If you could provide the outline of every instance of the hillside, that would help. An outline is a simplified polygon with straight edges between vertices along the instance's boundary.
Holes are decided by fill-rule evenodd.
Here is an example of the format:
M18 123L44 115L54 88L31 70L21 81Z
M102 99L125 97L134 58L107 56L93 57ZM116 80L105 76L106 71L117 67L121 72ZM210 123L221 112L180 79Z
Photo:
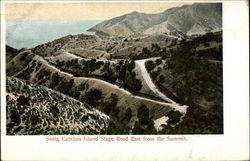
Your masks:
M6 63L8 63L11 59L17 55L19 51L7 45L6 46L6 52L7 50L6 55Z
M222 3L195 3L191 5L185 5L181 7L177 7L169 9L161 13L157 14L149 14L134 12L104 21L96 25L89 29L89 31L94 31L100 35L126 36L132 35L137 33L152 34L158 32L162 32L172 34L175 32L182 34L190 35L197 34L204 34L212 31L216 31L221 30L222 26Z
M150 97L143 97L136 95L139 94L135 91L137 85L134 80L135 75L132 71L134 67L127 63L119 66L127 73L127 77L120 80L124 82L122 88L117 85L113 85L110 75L104 71L107 70L118 69L118 63L110 64L109 62L104 63L100 61L100 64L96 61L73 57L69 58L62 63L61 61L53 61L48 57L44 58L33 53L32 50L23 50L7 64L7 76L14 76L32 83L42 85L74 98L80 101L89 103L94 108L96 108L102 111L106 114L111 117L111 121L113 125L109 127L108 133L122 134L135 133L141 134L143 131L135 132L135 126L138 122L140 117L147 118L145 131L152 133L154 133L154 126L156 126L155 120L165 117L171 111L176 110L182 113L181 116L185 114L186 107L178 104L173 104L159 100L155 100ZM100 75L96 78L88 74L88 72L95 71L96 65L100 66L96 69L102 68ZM140 116L140 110L146 112L147 116ZM86 63L88 64L88 68L85 68ZM23 59L19 59L19 57L23 57ZM118 80L116 77L114 80ZM140 126L136 128L141 128Z
M222 73L223 69L222 56L222 35L221 31L216 33L210 33L185 42L184 41L175 48L168 50L164 58L165 59L160 58L156 60L146 61L146 66L152 78L154 78L154 82L161 91L173 99L189 106L186 116L180 124L173 129L165 129L171 131L171 133L177 133L181 132L188 133L222 133L223 129L223 77Z
M35 85L29 84L21 80L17 79L13 77L7 77L7 110L7 135L49 135L82 134L101 134L105 132L109 125L110 119L108 116L86 104L78 101L65 95L42 86Z
M221 3L196 3L194 4L169 9L159 14L146 14L135 12L106 21L96 26L96 35L88 35L84 34L70 35L37 46L31 49L16 50L10 47L6 46L6 74L13 79L17 79L22 84L31 84L32 88L38 86L42 91L46 90L53 91L61 95L82 103L84 107L88 103L93 110L98 110L109 118L109 125L101 130L94 131L93 134L137 134L223 134L223 111L222 52L221 9ZM37 103L31 95L22 97L22 99ZM19 95L8 94L8 98L19 98ZM13 134L16 127L11 124L9 130ZM51 115L46 113L43 119L50 119ZM13 90L19 90L18 86L14 86ZM8 105L13 108L17 103ZM67 107L75 108L71 103ZM35 131L41 129L37 126ZM67 116L72 115L67 111ZM92 120L99 122L97 118ZM40 105L44 107L45 102ZM16 134L21 134L22 130ZM70 117L70 119L79 119ZM29 121L24 124L29 124Z
M146 134L167 133L223 133L222 122L223 118L222 113L222 32L215 32L199 36L190 37L187 39L181 39L161 33L158 33L138 38L132 36L124 38L114 37L99 38L98 36L78 35L64 37L59 39L39 46L29 50L24 48L6 64L6 72L8 76L13 76L22 79L31 83L41 85L52 89L84 103L88 103L94 108L98 109L110 117L111 124L106 132L109 134ZM92 49L99 44L114 45L115 47L108 52L104 49ZM137 46L139 50L137 54L127 47L132 45ZM195 126L190 129L185 126ZM154 63L148 64L149 59ZM106 55L102 57L98 53ZM150 80L148 74L153 78ZM212 119L216 120L211 124ZM200 125L201 123L208 126Z

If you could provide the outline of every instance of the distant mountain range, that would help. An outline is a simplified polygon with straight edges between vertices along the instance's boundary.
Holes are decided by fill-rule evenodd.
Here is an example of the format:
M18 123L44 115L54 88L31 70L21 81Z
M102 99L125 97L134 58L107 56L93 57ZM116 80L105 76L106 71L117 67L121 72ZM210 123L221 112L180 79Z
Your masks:
M104 21L92 27L87 31L94 31L98 34L106 35L127 36L140 33L143 34L150 34L158 32L162 32L170 34L173 32L177 32L182 33L187 35L200 34L204 34L208 32L217 31L222 29L222 3L195 3L191 5L185 5L181 7L176 7L168 9L161 13L157 14L149 14L134 12L117 17Z

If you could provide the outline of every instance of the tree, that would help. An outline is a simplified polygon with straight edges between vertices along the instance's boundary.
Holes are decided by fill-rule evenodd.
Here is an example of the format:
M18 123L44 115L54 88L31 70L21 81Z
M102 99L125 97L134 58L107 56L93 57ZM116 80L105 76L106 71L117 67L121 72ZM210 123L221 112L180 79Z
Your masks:
M115 94L113 92L109 98L109 101L111 106L114 107L117 105L118 101L118 96Z
M157 44L152 44L152 50L157 51L159 51L161 49L159 45Z
M124 63L124 61L122 60L121 61L120 59L119 64L121 67Z
M156 65L155 64L152 60L150 60L145 63L145 64L148 71L150 71L154 69Z
M149 111L147 107L143 104L138 108L137 115L137 116L141 125L147 125L149 121Z
M157 59L156 61L156 65L160 65L162 62L162 60L161 59Z
M29 100L29 98L22 95L18 97L17 101L17 105L20 105L25 106L26 105L30 105Z
M105 80L111 83L115 83L117 79L117 75L115 73L112 69L113 68L108 68L104 73L103 75L102 75Z
M137 114L138 120L135 124L133 131L134 134L150 134L155 133L154 124L153 120L152 119L149 115L149 110L143 103L138 109Z
M148 49L144 47L142 50L142 54L143 53L147 55L151 54L150 53L150 51Z
M127 123L131 120L132 115L132 111L131 108L127 108L124 114L123 113L123 117L121 117L121 120Z
M50 72L43 68L36 74L37 79L40 80L44 78L45 77L49 76L50 74Z
M130 72L134 69L135 65L135 63L132 59L127 65L127 70Z
M165 79L166 78L162 75L161 74L158 81L160 81L158 82L162 84L163 82L164 84Z
M96 68L96 59L90 59L92 60L88 61L90 73L94 71Z
M102 98L102 92L100 90L96 89L91 89L90 91L85 93L85 95L82 99L88 103L92 106L96 106L98 105L98 101Z
M112 113L113 113L114 110L118 102L118 96L116 94L112 93L109 98L104 101L101 103L99 108L101 108L99 109L105 113L105 114L110 115Z
M161 73L162 69L163 68L159 67L157 69L157 73Z
M142 88L142 83L139 79L135 79L134 82L134 86L133 90L136 94L139 90L140 92L141 86Z
M126 76L126 68L123 64L123 67L122 65L118 74L118 76L120 80L124 80Z
M60 82L57 87L57 88L61 93L68 94L73 85L74 81L74 79L72 79L68 82L65 78L63 80L62 78Z
M169 111L167 114L168 119L169 117L168 124L171 125L175 124L179 122L182 115L179 111Z
M158 74L158 72L157 71L153 71L150 73L152 78L156 78Z

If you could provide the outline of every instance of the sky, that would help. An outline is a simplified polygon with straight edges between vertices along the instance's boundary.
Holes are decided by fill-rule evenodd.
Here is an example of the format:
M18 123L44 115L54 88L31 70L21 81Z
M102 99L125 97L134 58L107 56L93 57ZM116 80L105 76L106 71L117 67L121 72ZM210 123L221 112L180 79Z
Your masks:
M169 8L181 6L187 4L193 4L191 3L173 3L167 2L168 3L159 2L161 3L149 2L145 3L145 2L141 3L137 2L136 3L126 2L120 3L122 2L103 3L99 2L99 3L88 2L82 3L40 3L34 3L28 2L30 3L7 3L5 7L6 15L6 20L63 20L61 19L68 20L103 20L108 19L126 14L135 11L146 13L159 13L164 11Z

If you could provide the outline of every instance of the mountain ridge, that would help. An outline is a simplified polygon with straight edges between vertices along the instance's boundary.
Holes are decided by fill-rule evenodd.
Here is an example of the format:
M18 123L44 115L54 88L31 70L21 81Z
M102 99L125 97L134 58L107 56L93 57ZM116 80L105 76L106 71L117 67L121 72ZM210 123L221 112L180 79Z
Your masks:
M136 11L104 21L92 27L87 31L93 31L98 34L102 33L107 35L120 36L126 36L136 34L136 33L151 34L159 31L159 25L157 29L153 27L161 24L162 29L161 32L171 33L172 31L176 31L184 33L188 35L197 34L202 34L216 30L220 30L222 27L222 3L195 3L191 5L183 5L185 6L171 8L157 14L153 14L141 13ZM193 31L198 28L198 31L194 33L189 31Z

